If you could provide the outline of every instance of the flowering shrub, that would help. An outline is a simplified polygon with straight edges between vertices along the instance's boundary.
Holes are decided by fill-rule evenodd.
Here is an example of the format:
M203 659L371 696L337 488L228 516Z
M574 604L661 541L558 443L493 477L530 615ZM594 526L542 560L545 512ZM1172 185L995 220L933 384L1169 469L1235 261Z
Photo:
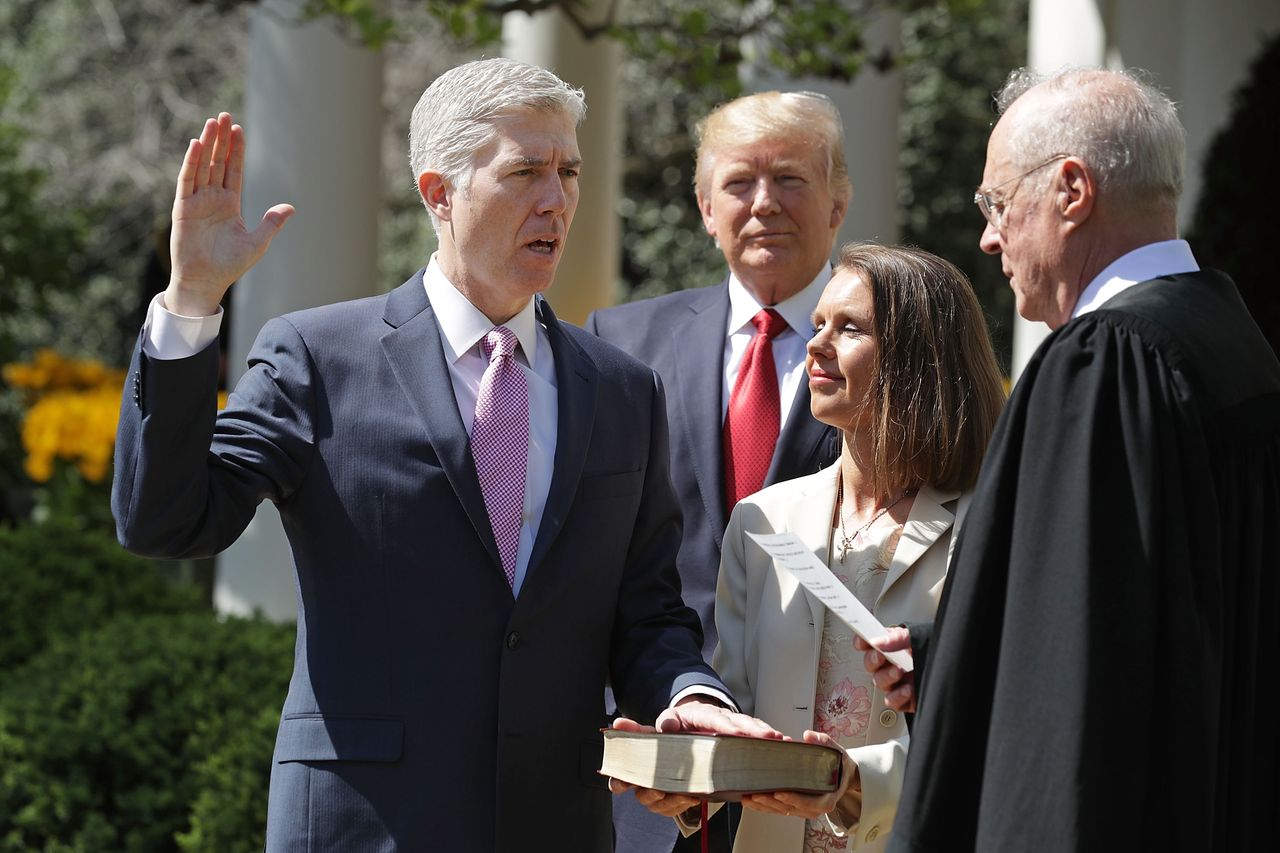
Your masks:
M31 480L46 484L54 476L56 459L72 464L84 479L92 483L101 483L108 479L114 444L125 371L107 367L97 361L66 358L50 348L38 351L29 364L15 363L4 366L3 377L10 386L24 390L31 400L22 428L22 441L26 456L23 468ZM219 393L219 407L224 406L226 394Z
M40 483L48 482L53 476L55 458L73 464L86 480L98 484L106 479L110 466L125 371L108 368L96 361L68 359L49 349L41 349L29 364L15 363L3 367L4 380L12 387L24 390L31 401L22 428L22 441L26 456L23 469L31 479Z

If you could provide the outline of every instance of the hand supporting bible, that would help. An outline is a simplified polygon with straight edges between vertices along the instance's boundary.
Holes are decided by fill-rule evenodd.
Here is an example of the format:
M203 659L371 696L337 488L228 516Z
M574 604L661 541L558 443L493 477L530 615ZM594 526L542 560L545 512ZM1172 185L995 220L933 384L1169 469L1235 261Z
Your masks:
M721 705L689 697L659 714L654 726L647 726L625 717L618 717L613 724L614 729L636 732L694 732L724 734L784 740L784 735L765 722L749 715L733 711ZM669 817L673 817L700 805L701 799L684 794L670 793L639 787L611 778L608 783L612 793L617 794L634 789L637 801L654 812Z
M815 819L839 809L839 816L843 825L848 826L857 821L861 812L861 786L857 765L829 734L808 730L803 735L804 742L818 744L838 749L844 753L840 783L836 790L825 794L808 794L792 791L783 791L743 795L741 802L744 807L771 814Z
M213 315L227 289L262 257L272 239L295 210L290 204L277 204L266 211L257 227L249 232L241 215L241 194L245 155L244 130L225 112L206 121L199 139L191 139L178 176L172 215L171 253L172 274L164 296L164 306L173 313L192 317Z

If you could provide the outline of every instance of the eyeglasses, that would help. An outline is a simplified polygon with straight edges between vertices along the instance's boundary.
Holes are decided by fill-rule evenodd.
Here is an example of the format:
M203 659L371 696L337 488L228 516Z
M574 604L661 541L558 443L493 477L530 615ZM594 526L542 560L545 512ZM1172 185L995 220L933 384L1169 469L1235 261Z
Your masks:
M1009 199L1004 199L996 194L999 189L1015 182L1019 184L1026 177L1055 162L1067 158L1070 154L1060 153L1016 176L988 189L978 188L974 196L974 201L985 218L996 231L1000 230L1003 211L1017 189L1017 185L1009 194Z

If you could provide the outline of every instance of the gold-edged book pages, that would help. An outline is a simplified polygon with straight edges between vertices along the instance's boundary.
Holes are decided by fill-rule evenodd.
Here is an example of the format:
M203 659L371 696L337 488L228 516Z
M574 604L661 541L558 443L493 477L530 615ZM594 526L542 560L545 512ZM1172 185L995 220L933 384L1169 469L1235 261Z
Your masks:
M639 733L605 729L604 734L604 754L600 774L638 786L673 793L689 794L715 801L736 801L745 793L791 790L812 793L827 793L838 788L843 755L840 750L816 744L725 735L688 733Z

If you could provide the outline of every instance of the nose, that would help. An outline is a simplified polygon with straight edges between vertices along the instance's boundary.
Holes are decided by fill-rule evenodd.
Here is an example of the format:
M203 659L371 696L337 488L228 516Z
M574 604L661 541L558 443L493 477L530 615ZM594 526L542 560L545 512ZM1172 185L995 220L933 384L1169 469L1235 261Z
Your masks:
M986 222L985 226L979 241L979 245L982 251L988 254L993 255L999 254L1001 250L1000 243L1000 234L990 222Z
M538 210L539 214L548 214L552 215L564 213L568 206L568 194L559 174L554 172L550 172L543 182L542 191L539 198Z
M809 363L818 358L829 357L833 354L830 345L830 339L825 326L824 329L816 331L806 344L806 352Z
M752 214L757 216L779 212L780 208L777 198L776 190L771 179L767 176L761 176L756 182L755 188L752 198Z

